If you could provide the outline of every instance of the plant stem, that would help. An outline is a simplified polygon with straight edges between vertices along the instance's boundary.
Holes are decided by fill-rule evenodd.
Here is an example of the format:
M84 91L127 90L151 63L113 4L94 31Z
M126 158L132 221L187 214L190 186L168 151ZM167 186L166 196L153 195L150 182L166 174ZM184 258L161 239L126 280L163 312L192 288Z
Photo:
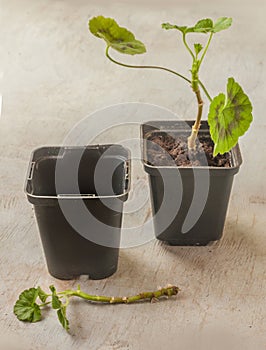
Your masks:
M197 118L195 122L194 127L198 129L200 126L201 119L202 115L203 107L203 100L202 100L200 91L199 89L195 92L196 94L198 105L198 111Z
M198 111L196 120L192 127L191 135L188 138L188 149L191 150L196 148L196 141L200 126L200 124L202 116L203 106L203 102L200 91L199 87L200 85L210 102L212 102L212 99L203 83L199 80L198 74L200 67L208 49L213 36L213 33L211 33L200 60L197 59L197 56L195 57L192 52L193 61L192 70L191 69L192 77L192 84L191 82L192 90L195 92L197 100L198 106ZM190 52L191 54L191 51L187 44L185 40L185 34L183 34L183 40L185 45Z
M210 102L213 101L203 83L199 80L198 76L198 72L200 64L201 64L202 60L206 53L212 37L211 35L206 46L203 54L200 61L198 61L188 45L185 38L185 34L183 34L183 41L187 49L190 53L193 59L193 64L198 62L199 64L195 70L192 69L192 80L190 80L181 74L177 72L167 68L159 66L141 65L131 65L120 62L112 58L109 54L109 46L106 47L106 57L112 62L118 65L128 68L156 69L163 70L173 74L183 79L188 82L191 86L196 95L198 103L198 112L196 122L194 123L190 137L188 139L188 149L195 149L196 144L196 140L200 126L201 117L202 117L203 106L203 102L199 88L199 84L203 90Z
M106 51L106 57L112 62L124 67L131 68L136 68L153 69L157 69L166 71L175 75L178 76L186 81L191 84L191 81L187 78L181 74L173 70L163 67L159 66L141 65L131 65L119 62L112 58L109 54L109 46L107 46Z
M191 55L193 59L193 61L197 59L196 58L192 51L187 43L186 39L186 35L184 32L182 38L183 38L183 42L185 46Z
M199 85L200 85L209 101L212 102L212 99L206 88L202 82L200 81L202 80L198 80Z
M199 68L205 56L208 49L213 36L213 33L211 33L209 37L208 41L206 45L200 60L199 63Z
M203 108L203 101L201 97L201 94L199 89L198 88L195 92L198 104L198 111L196 120L192 127L191 135L188 138L188 149L190 150L195 149L196 145L196 141L201 123L201 120Z
M47 306L47 305L51 304L51 301L48 302L46 302L38 305L41 307Z
M120 61L117 61L109 55L109 48L107 45L106 52L106 56L109 60L118 65L128 68L135 68L154 69L158 69L166 71L175 75L178 76L186 81L190 84L191 84L191 81L189 79L177 72L167 68L159 66L140 65L131 65L119 62ZM199 83L210 102L212 101L212 99L209 94L206 88L203 83L199 80Z
M157 290L153 292L144 292L137 295L125 297L117 297L103 296L91 295L83 292L79 290L67 290L57 294L63 294L69 297L74 296L79 297L83 299L95 302L108 303L112 304L125 303L132 303L137 301L144 300L148 299L152 301L164 296L170 297L171 296L177 295L179 291L179 288L175 286L167 286L166 288L162 288Z

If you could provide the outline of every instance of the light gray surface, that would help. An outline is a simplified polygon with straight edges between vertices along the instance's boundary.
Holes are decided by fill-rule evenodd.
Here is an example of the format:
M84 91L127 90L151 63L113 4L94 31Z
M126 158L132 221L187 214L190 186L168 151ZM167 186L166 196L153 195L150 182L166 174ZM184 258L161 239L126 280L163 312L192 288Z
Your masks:
M17 348L38 349L156 349L166 348L187 349L200 348L198 336L202 338L203 348L220 349L266 349L266 310L265 296L266 292L265 205L265 137L265 59L266 55L265 36L266 27L264 18L266 11L265 2L259 0L249 1L198 1L194 0L143 2L63 1L47 1L0 0L0 92L3 96L3 105L0 123L0 194L0 336L0 349L8 349L12 345L4 346L5 338ZM195 114L194 97L183 82L162 72L130 71L113 65L105 60L103 43L87 33L87 18L99 14L114 16L120 24L132 29L137 37L147 44L148 52L145 56L121 58L130 62L160 64L186 72L189 57L177 42L175 34L160 30L160 23L166 21L193 24L198 18L210 16L214 18L225 15L234 17L234 26L228 31L216 36L202 70L202 78L210 88L211 95L224 90L227 77L233 75L245 88L254 104L254 122L249 132L240 142L244 163L235 181L223 239L211 247L192 248L168 247L154 241L136 248L126 249L121 252L118 273L104 281L81 281L82 288L90 293L117 295L130 294L170 283L176 284L183 290L177 298L156 304L100 306L76 302L68 309L72 333L66 334L60 327L54 315L45 313L45 321L32 325L19 323L12 313L13 304L21 290L39 284L45 288L54 282L59 290L76 286L78 281L67 282L57 281L48 275L32 210L23 193L23 185L30 152L41 145L60 145L71 129L84 117L103 107L124 102L145 102L165 107L189 119ZM147 189L146 178L140 165L136 161L133 187L140 199ZM133 225L149 216L148 203L141 216L127 215L125 225ZM91 118L91 129L97 126L97 120ZM108 140L120 135L118 128Z

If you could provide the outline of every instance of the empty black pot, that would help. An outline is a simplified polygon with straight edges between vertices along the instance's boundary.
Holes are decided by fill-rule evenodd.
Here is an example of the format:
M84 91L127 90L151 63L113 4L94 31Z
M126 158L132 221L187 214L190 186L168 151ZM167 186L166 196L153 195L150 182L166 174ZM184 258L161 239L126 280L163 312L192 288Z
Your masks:
M142 138L143 161L145 170L149 175L149 180L153 214L153 218L155 234L158 239L167 242L172 245L205 245L212 241L220 240L222 234L230 195L234 176L237 173L242 162L239 146L237 144L230 152L230 167L219 167L201 166L197 167L155 166L151 165L149 161L149 153L154 145L147 140L154 134L163 132L172 136L182 135L189 136L189 127L193 125L193 121L151 121L141 126ZM207 122L203 121L199 134L209 135L209 128Z
M35 150L32 155L26 183L26 192L29 202L33 204L49 272L53 276L60 279L72 279L81 275L87 275L92 279L101 279L112 275L117 269L123 206L123 202L127 199L129 188L130 167L128 150L119 145L103 145L99 146L77 147L46 147Z

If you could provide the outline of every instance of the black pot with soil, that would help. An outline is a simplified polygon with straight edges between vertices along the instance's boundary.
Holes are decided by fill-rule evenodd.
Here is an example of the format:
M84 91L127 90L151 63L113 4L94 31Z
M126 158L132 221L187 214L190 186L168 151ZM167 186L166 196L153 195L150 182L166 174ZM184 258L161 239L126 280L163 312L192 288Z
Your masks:
M238 171L242 161L238 144L229 153L212 157L213 143L210 137L208 123L203 120L200 130L195 151L188 151L187 144L187 138L190 134L193 121L152 121L141 125L143 161L145 170L149 176L150 191L154 221L155 234L158 239L173 245L206 245L221 238L223 231L228 204L234 176Z
M101 279L112 275L117 269L119 250L123 205L128 196L130 172L129 151L119 145L102 145L100 146L74 147L43 147L34 151L31 158L25 189L29 202L33 204L49 272L53 276L59 279L72 279L81 275L87 275L92 279Z

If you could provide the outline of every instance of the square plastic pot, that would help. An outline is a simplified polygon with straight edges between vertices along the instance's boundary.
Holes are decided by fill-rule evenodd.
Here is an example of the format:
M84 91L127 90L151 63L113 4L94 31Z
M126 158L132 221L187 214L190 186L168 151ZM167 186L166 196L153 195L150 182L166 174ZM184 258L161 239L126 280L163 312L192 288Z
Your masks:
M171 245L185 246L188 245L206 245L221 238L223 231L234 175L237 173L242 162L239 146L237 144L230 152L230 167L212 167L208 166L190 167L164 166L154 166L149 163L149 152L152 146L152 142L147 140L151 135L164 132L172 136L183 135L189 136L189 127L193 125L193 121L151 121L141 126L142 142L142 157L145 171L148 173L155 235L158 239L166 242ZM199 134L209 135L209 128L207 122L203 120Z
M117 270L123 206L124 202L127 198L130 185L130 166L128 150L119 145L102 145L100 146L76 147L46 147L35 150L32 154L26 181L25 189L29 202L33 204L45 255L48 269L51 275L59 279L72 279L81 275L87 275L92 279L101 279L110 276Z

